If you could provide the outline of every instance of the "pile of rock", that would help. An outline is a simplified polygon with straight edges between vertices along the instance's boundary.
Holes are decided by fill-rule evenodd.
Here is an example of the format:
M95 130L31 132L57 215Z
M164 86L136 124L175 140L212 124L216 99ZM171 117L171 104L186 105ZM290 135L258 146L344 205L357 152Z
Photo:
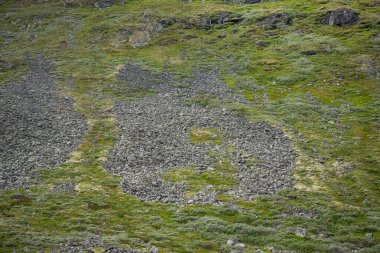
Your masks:
M41 58L39 58L33 62L32 67L21 83L13 83L7 84L0 88L0 120L1 124L0 135L0 190L13 189L25 186L26 180L34 175L33 170L37 168L51 168L64 162L70 152L76 148L87 128L85 118L77 113L73 107L73 100L69 97L62 97L58 95L55 78L50 73L50 64Z
M227 100L236 102L247 103L241 96L235 94L220 80L215 72L207 72L195 71L194 77L178 80L169 74L155 74L141 68L137 65L127 64L119 73L120 78L131 85L156 89L157 95L131 101L116 101L115 108L120 129L119 140L105 166L111 173L123 176L122 187L125 192L136 196L145 201L157 201L182 205L191 204L216 203L217 192L212 186L207 185L192 197L185 197L188 186L182 182L171 183L164 180L163 175L170 170L192 167L201 173L219 161L209 156L211 150L218 152L226 152L228 146L234 146L237 150L231 157L233 165L238 169L234 175L238 184L230 189L228 193L233 196L249 199L259 196L267 196L292 186L292 173L294 166L295 155L292 149L290 140L283 135L282 131L266 123L251 123L222 107L212 108L186 103L189 99L205 94L217 97L220 101ZM193 127L217 129L223 135L223 144L218 145L214 143L192 143L189 139L189 132ZM172 84L178 82L186 82L189 86L178 88ZM253 165L251 161L259 161Z

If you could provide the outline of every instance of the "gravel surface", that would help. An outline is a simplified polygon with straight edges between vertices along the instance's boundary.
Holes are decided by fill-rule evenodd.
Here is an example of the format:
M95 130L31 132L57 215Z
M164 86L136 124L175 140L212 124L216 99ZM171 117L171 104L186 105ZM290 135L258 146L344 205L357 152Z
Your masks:
M136 196L145 201L157 201L182 205L191 204L217 203L216 196L218 192L212 185L207 185L200 191L190 198L185 194L189 187L181 182L172 183L164 180L163 175L170 170L188 167L194 167L200 174L215 169L211 166L218 161L208 155L211 149L221 153L226 152L227 146L233 145L237 151L229 155L233 165L237 168L233 176L238 182L236 186L228 190L228 194L245 199L251 199L258 196L267 196L292 186L292 173L295 161L295 154L292 149L292 143L279 129L265 123L251 123L220 106L211 108L188 103L189 99L193 98L199 95L211 95L223 100L227 99L235 102L248 103L239 94L235 95L218 77L217 73L194 71L194 77L178 80L166 73L162 74L152 73L133 64L127 64L119 73L121 79L130 85L146 87L157 91L156 95L131 101L117 101L115 107L120 129L119 140L105 166L111 173L123 176L122 187L125 192ZM222 136L223 143L218 145L210 143L191 143L189 137L190 130L195 128L206 128L217 129ZM185 83L190 86L183 88L176 88L175 83ZM261 161L252 165L251 160Z
M58 95L56 82L54 77L50 72L50 63L39 57L33 63L29 72L20 83L12 83L0 87L0 190L4 190L20 188L25 186L28 178L32 177L35 169L39 168L54 167L64 162L71 151L76 148L87 128L85 118L77 113L73 108L73 102L71 98L67 97L62 97Z
M101 252L110 253L158 253L159 249L153 246L148 249L144 251L138 249L130 248L132 247L124 248L109 246L107 243L103 242L100 236L96 235L86 240L81 242L77 241L69 241L65 243L60 244L57 253L67 253L90 252L95 252L95 248L101 248L105 250Z

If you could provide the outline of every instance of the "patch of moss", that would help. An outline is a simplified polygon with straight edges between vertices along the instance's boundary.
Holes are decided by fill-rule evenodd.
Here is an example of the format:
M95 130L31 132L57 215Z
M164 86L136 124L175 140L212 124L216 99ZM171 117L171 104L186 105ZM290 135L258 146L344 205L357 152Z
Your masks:
M194 193L197 191L203 190L205 187L210 185L216 187L216 189L227 189L230 187L235 186L236 182L234 178L229 174L223 172L217 169L203 172L198 171L193 168L184 168L182 169L175 169L171 170L165 174L164 179L165 179L171 182L179 182L183 183L189 187L189 194Z
M202 128L194 127L190 129L189 136L190 142L195 143L212 143L218 145L222 144L223 142L221 133L216 129L208 128Z

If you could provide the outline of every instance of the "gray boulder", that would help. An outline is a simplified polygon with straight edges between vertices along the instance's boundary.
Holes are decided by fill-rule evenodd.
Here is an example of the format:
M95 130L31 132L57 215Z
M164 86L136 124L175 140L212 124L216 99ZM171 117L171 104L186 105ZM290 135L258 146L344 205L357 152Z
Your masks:
M257 24L260 28L261 27L266 30L282 29L287 27L291 25L292 23L292 16L287 13L274 13L265 17L258 19Z
M359 19L359 13L358 13L351 9L347 7L342 7L335 10L327 12L321 21L322 24L326 24L332 26L351 26L357 23Z
M99 9L102 9L110 7L115 4L119 3L120 4L124 4L125 2L125 0L97 0L96 2L95 0L94 6Z

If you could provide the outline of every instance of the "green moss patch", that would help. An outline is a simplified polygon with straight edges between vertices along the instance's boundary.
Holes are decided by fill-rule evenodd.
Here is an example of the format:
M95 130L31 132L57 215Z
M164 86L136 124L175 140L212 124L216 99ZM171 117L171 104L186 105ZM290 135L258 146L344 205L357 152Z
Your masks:
M223 140L222 139L221 133L216 129L208 128L200 128L194 127L189 131L189 136L190 142L195 143L212 143L218 145L222 144Z

